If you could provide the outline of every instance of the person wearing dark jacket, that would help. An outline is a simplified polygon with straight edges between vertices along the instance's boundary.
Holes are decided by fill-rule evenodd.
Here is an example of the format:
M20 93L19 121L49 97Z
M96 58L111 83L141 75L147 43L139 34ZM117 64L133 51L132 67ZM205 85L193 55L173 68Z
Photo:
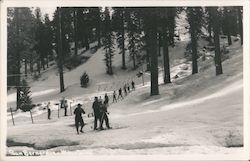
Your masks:
M48 102L47 106L48 116L49 121L51 118L51 107L50 102Z
M117 102L116 93L116 91L114 91L113 94L113 103L116 102Z
M118 97L118 101L120 97L123 99L122 93L122 89L120 88L118 92L119 92Z
M100 126L100 130L103 130L103 121L105 121L106 126L108 129L112 129L111 128L109 124L109 121L107 113L108 113L107 110L107 106L104 104L102 104L100 108L101 119Z
M135 85L134 81L131 82L132 90L135 90Z
M75 118L75 124L77 132L78 135L79 133L78 129L79 127L79 122L81 126L80 132L84 133L83 132L83 129L82 131L84 124L84 120L83 122L82 114L85 114L85 111L80 107L83 105L79 104L78 104L76 109L74 110Z
M97 130L97 125L98 119L100 122L100 104L98 100L98 96L97 98L96 96L92 106L94 113L94 130Z
M104 100L104 104L108 106L109 101L109 97L108 97L107 93L105 93Z
M127 96L127 85L125 83L124 88L123 86L125 96Z

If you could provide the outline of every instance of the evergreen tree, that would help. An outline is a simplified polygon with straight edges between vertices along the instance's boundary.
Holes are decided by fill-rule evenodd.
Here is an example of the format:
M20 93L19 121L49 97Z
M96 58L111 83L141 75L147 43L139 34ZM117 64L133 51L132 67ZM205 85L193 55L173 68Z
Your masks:
M232 19L232 10L228 7L224 7L224 24L223 22L224 26L224 31L226 34L228 38L228 44L229 46L232 45L231 35Z
M239 32L241 40L241 45L243 45L243 31L242 18L243 8L240 6L238 6L237 9L238 16L238 20Z
M121 51L122 55L122 69L126 69L127 67L126 68L125 51L126 51L125 44L125 16L127 12L125 11L128 9L119 7L116 8L117 7L113 8L114 12L113 13L112 20L113 18L113 25L116 32L117 41L118 45L118 47Z
M175 24L169 25L169 24L173 23L172 18L172 13L170 13L174 10L171 8L163 8L159 14L161 19L160 20L160 26L163 37L162 43L163 45L163 53L164 71L164 83L171 83L170 73L169 56L169 48L168 50L169 44L169 39L171 34L170 33L174 31L171 31L176 29L171 27L175 26ZM170 27L171 29L168 28Z
M205 7L205 12L204 17L205 21L204 24L205 22L204 27L205 25L208 32L209 35L208 40L211 45L212 41L212 20L211 11L211 7Z
M175 7L171 7L167 8L168 24L169 40L169 44L172 46L176 45L175 44L174 38L175 36L175 31L176 23L175 19L177 15L177 8Z
M20 92L20 109L25 112L28 111L30 111L32 108L32 100L30 96L31 90L30 92L30 87L29 87L27 82L23 79L21 83Z
M192 55L192 74L198 73L197 55L197 41L201 32L202 22L203 11L201 7L188 7L187 10L187 19L189 23L190 27L189 31L191 36Z
M150 56L150 63L151 81L151 95L157 95L159 94L158 79L158 63L157 44L157 35L158 19L159 13L158 9L154 8L145 8L143 9L144 15L144 28L146 29L148 36L148 40L146 45L149 47L148 49Z
M114 53L114 35L112 31L111 20L110 16L110 12L108 8L105 8L104 15L104 38L103 42L105 53L105 59L104 59L106 66L107 70L106 71L107 74L112 75L113 73L113 69L112 64Z
M64 84L63 67L63 59L64 57L63 52L63 48L62 44L63 46L62 34L61 17L61 8L59 7L57 7L58 16L57 21L58 19L57 34L57 48L58 64L59 69L60 85L60 92L63 92L65 90L64 88Z
M137 63L136 61L140 62L141 57L140 52L141 54L142 44L141 33L139 25L140 21L139 20L138 14L134 8L130 8L129 14L128 27L128 49L133 62L133 69L136 69L137 67Z
M17 92L17 98L16 105L17 109L20 108L20 86L21 74L22 60L25 60L26 64L29 57L28 55L32 53L32 49L34 45L35 40L34 37L34 17L30 8L24 7L22 8L8 8L8 16L7 20L8 26L7 24L8 36L7 48L8 64L7 68L8 74L8 86L16 86ZM27 74L27 69L25 73Z
M48 68L49 58L52 57L53 49L53 38L52 23L49 18L48 14L45 14L44 17L44 33L43 31L44 39L44 48L45 52L44 57L46 57L46 60L47 66Z
M223 73L221 61L220 44L220 36L219 38L220 30L220 23L221 17L219 16L218 7L211 7L211 13L213 20L213 24L212 22L213 28L214 37L215 51L215 63L216 71L216 75L219 75Z

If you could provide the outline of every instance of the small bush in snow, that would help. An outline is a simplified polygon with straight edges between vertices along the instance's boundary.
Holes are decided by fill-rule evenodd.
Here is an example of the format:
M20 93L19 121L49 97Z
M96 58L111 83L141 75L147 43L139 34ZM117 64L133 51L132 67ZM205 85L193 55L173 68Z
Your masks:
M81 86L82 87L86 88L88 84L89 80L89 77L87 73L85 71L80 78L80 82Z

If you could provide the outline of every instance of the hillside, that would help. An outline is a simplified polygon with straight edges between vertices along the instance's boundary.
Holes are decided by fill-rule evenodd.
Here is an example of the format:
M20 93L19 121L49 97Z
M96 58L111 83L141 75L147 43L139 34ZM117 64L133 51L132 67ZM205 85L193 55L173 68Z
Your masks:
M184 61L183 48L186 41L181 41L170 52L175 58L172 62L171 66L172 78L176 75L180 76L176 79L172 79L172 84L164 85L162 81L162 73L161 68L159 73L160 83L160 95L152 97L149 94L150 89L149 84L149 74L146 73L145 86L142 86L140 78L135 78L136 71L121 71L119 59L120 55L117 54L115 58L115 75L112 77L105 75L102 60L103 52L101 48L85 63L73 70L65 73L65 80L67 88L65 93L59 94L56 88L47 88L55 91L48 93L39 95L33 99L45 105L48 100L56 102L63 94L67 98L72 101L72 105L82 102L87 113L92 112L91 108L92 98L97 95L98 96L105 92L111 92L113 88L104 90L95 88L99 84L103 84L114 81L119 82L116 88L129 78L134 77L136 84L136 91L131 92L124 100L109 106L110 120L113 130L94 132L92 128L93 124L93 118L89 118L85 114L84 119L86 126L83 128L85 133L77 136L74 127L74 116L62 117L63 110L60 111L60 118L57 118L57 108L55 105L52 114L52 120L46 120L46 111L42 107L34 109L33 114L35 124L31 124L29 113L17 113L15 116L16 126L12 126L10 114L8 114L8 149L20 150L27 149L32 150L34 149L44 151L49 155L74 154L161 154L236 154L240 155L242 152L243 140L243 115L243 59L242 48L238 41L229 47L229 52L223 64L223 74L219 76L215 76L215 69L213 63L213 59L210 54L205 61L199 60L199 74L191 75L190 61ZM86 70L92 79L90 88L86 89L79 88L79 73ZM42 84L56 85L57 75L47 77L46 81L40 81L37 83ZM37 90L34 84L34 93L39 91L39 87ZM226 42L223 38L222 43ZM52 70L49 72L56 72Z

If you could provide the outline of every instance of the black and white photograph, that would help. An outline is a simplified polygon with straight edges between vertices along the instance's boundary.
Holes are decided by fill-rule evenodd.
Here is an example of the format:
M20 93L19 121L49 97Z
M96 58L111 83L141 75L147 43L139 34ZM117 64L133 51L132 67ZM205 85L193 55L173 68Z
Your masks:
M232 158L243 160L248 158L249 146L248 133L249 123L243 120L249 120L249 95L244 82L249 82L249 74L245 75L250 64L245 64L245 55L250 53L244 45L249 46L249 28L245 28L246 17L249 7L245 2L229 4L225 3L213 5L206 5L206 1L201 5L191 5L187 2L183 5L171 5L151 2L152 6L141 3L135 6L131 0L125 5L117 5L97 3L88 5L71 3L67 5L58 3L44 5L30 1L30 5L6 5L0 9L5 16L1 23L2 31L7 31L1 34L1 47L5 48L6 53L1 53L1 65L5 70L5 75L0 77L5 83L1 85L2 97L1 102L1 116L1 125L6 124L0 131L7 137L1 137L4 149L4 159L9 159L51 157L75 157L80 159L86 156L104 158L100 156L144 156L192 156L202 156L206 160L208 155L217 160L221 157Z

